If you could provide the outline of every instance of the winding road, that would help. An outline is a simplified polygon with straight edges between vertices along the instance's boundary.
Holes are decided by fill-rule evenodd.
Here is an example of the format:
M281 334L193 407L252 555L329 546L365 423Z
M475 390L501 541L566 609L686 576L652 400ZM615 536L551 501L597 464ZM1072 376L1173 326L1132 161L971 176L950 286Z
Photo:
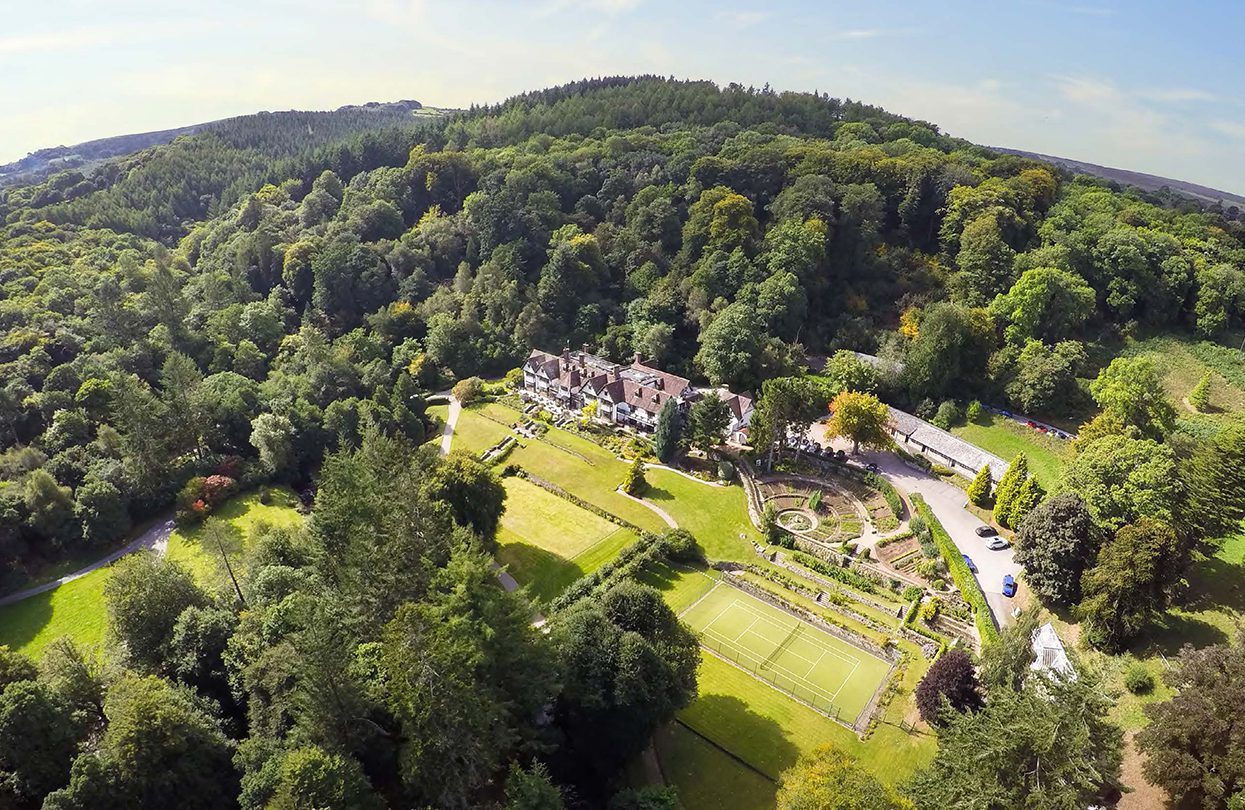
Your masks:
M174 528L174 521L170 516L159 520L126 545L103 558L79 570L55 580L1 597L0 606L6 606L52 590L109 565L122 557L140 550L152 549L163 556L167 548L168 539Z

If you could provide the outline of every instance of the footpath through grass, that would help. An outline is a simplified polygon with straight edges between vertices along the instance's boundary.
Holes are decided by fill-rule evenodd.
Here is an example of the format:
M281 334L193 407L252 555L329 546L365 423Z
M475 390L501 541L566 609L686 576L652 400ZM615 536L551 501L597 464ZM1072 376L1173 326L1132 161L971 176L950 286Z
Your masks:
M1048 492L1059 479L1064 465L1071 458L1071 448L1069 443L1036 431L1011 419L987 412L980 423L971 423L951 428L953 434L1009 462L1021 451L1026 454L1031 472Z
M622 548L637 539L634 533L520 478L508 477L503 482L507 492L506 508L498 535L499 549L497 556L519 583L530 586L533 595L542 601L552 600L577 579L596 570L615 557Z
M102 646L106 628L104 588L113 570L107 566L52 590L0 609L0 643L37 659L48 644L60 636L67 636L83 646ZM298 501L292 492L283 488L270 488L270 504L261 504L258 491L233 498L221 507L213 517L225 520L240 536L243 546L254 536L255 530L261 523L292 525L303 519L294 506ZM200 546L201 527L190 531L177 530L170 536L167 555L189 569L203 587L213 588L222 583L223 578L218 569L218 556Z

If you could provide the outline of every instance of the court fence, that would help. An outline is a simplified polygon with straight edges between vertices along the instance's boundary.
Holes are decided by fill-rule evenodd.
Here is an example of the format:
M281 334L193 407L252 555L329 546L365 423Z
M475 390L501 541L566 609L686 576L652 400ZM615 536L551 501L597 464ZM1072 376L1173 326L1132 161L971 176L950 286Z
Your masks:
M842 717L840 707L809 684L803 683L772 668L767 660L763 659L732 642L701 632L697 634L700 645L713 654L785 694L849 728L856 730L854 718L849 720Z

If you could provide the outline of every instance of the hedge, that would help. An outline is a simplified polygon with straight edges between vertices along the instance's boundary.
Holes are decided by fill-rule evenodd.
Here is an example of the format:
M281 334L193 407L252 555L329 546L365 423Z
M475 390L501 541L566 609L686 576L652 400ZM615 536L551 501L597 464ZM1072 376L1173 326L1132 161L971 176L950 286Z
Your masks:
M903 503L902 499L892 485L881 476L875 473L869 472L864 476L865 483L880 491L885 499L895 519L901 518L903 513Z
M848 567L831 564L799 551L791 551L791 557L808 569L858 589L869 594L874 594L878 592L879 584L871 578Z
M983 646L998 639L998 632L983 592L960 552L923 498L918 493L911 496L917 511L928 525L936 545L947 566L953 581L964 599L973 610L973 617Z

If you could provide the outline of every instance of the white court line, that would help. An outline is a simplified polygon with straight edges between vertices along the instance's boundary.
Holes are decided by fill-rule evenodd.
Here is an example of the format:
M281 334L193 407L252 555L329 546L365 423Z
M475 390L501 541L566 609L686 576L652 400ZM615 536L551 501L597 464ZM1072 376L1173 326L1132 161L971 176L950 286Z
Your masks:
M814 694L820 693L820 696L833 703L833 699L830 692L798 675L794 671L777 664L769 664L770 669L779 670L791 680L806 688ZM721 644L730 645L750 658L757 662L758 666L765 661L755 653L725 637L712 633L707 632L703 634L713 637Z
M854 675L859 664L859 662L856 663L849 674L840 685L838 689L834 692L834 696L830 699L833 703L841 690Z
M783 629L789 629L775 619L739 600L735 600L740 606L753 615L767 622L771 626ZM825 651L845 662L858 665L860 659L850 655L831 648L827 643L823 645ZM830 636L814 626L808 625L824 636ZM804 624L809 624L793 617L792 620Z
M736 642L745 635L750 632L752 627L760 620L754 617L752 624L735 636L734 641Z
M718 581L714 586L679 615L681 617L689 612L712 594L722 583ZM722 616L734 603L724 606L720 612L704 627L708 628Z
M821 661L825 656L825 650L822 654L814 663L813 661L804 677L807 679L808 675L819 665ZM840 685L840 689L842 688Z

